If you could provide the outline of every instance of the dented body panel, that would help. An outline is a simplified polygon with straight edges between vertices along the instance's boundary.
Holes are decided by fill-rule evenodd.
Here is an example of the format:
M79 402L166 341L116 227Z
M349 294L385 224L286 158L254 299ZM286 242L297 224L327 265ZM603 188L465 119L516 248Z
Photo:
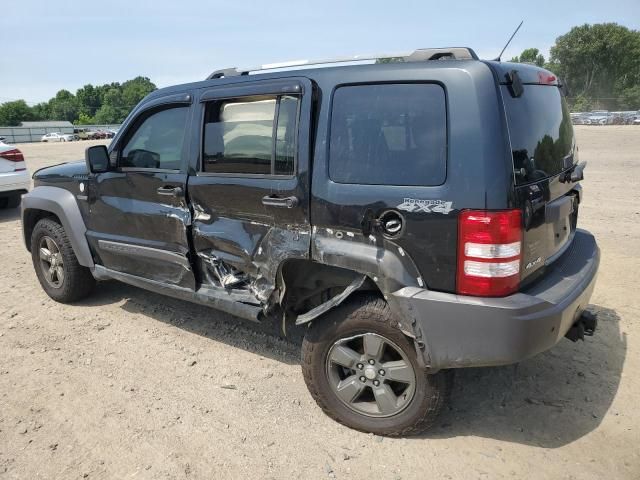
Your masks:
M249 82L233 88L223 85L217 88L206 87L197 91L193 119L202 119L207 103L226 99L231 96L246 97L292 92L299 96L299 104L294 175L289 176L263 175L243 175L206 173L202 167L203 133L201 129L195 130L190 138L191 156L190 168L197 173L190 176L187 187L194 214L191 232L195 259L204 279L211 278L211 265L220 261L247 276L246 284L260 301L266 303L276 287L276 277L283 262L289 259L309 259L311 226L310 221L310 137L309 132L313 91L312 83L308 78L292 77L270 82ZM295 198L295 206L272 205L269 199Z

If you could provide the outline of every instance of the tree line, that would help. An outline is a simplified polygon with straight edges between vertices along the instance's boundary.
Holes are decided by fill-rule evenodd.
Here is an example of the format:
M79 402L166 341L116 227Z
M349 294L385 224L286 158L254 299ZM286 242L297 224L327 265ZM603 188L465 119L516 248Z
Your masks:
M537 48L529 48L510 60L514 62L529 62L544 67L558 75L568 88L571 111L588 111L594 109L623 110L640 110L640 32L614 23L586 24L574 27L569 32L557 38L547 60ZM67 90L60 90L51 100L30 106L23 99L0 104L0 126L14 126L23 121L52 120L67 120L75 124L114 124L121 123L133 107L145 96L157 88L147 77L140 76L122 83L113 83L97 86L89 84L77 90L75 95Z
M549 60L545 59L536 48L528 48L520 55L511 59L512 62L522 62L533 63L554 72L568 88L568 100L572 111L589 111L595 109L606 109L612 111L640 109L640 32L614 23L575 26L567 33L557 38L554 46L551 46Z
M0 126L16 126L25 121L66 120L78 125L103 124L117 124L122 123L129 112L135 106L148 94L157 89L156 85L151 82L149 78L140 76L122 83L115 82L97 86L88 84L76 91L75 95L67 90L61 90L47 102L43 102L30 106L23 100L10 101L0 105Z

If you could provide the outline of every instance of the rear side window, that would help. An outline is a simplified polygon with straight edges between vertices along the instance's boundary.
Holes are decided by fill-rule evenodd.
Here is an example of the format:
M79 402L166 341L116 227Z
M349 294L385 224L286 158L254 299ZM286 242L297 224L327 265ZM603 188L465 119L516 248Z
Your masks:
M573 152L574 140L573 129L569 109L558 87L543 85L526 85L523 94L516 98L511 96L506 86L501 87L504 101L510 136L516 184L520 185L533 182L556 175L572 166L574 162Z
M329 161L329 175L332 180L339 183L422 186L440 185L444 182L446 175L447 140L445 95L442 87L435 84L372 84L340 87L334 92L331 120L331 131Z
M298 98L291 96L258 96L211 102L206 105L204 131L203 154L203 171L213 173L280 175L293 175L294 171L297 132Z

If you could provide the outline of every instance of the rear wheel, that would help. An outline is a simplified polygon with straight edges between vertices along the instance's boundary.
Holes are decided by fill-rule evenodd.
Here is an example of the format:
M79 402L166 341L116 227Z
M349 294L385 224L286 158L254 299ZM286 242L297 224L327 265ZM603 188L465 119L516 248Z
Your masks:
M89 269L79 264L63 227L53 220L47 218L39 221L34 228L31 239L31 251L33 264L39 281L42 287L51 298L59 302L66 303L79 300L89 295L95 285L95 281Z
M302 364L305 381L313 397L326 414L341 423L355 429L387 436L410 435L426 430L433 424L444 402L449 376L444 372L430 374L418 363L412 341L398 329L384 300L374 296L360 296L328 313L326 318L312 325L304 340Z

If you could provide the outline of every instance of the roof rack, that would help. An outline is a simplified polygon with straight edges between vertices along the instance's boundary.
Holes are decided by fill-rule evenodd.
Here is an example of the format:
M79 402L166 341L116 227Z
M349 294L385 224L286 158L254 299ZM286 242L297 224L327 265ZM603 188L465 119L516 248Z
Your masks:
M451 48L430 48L418 49L412 52L406 53L367 55L359 55L333 58L318 60L299 60L284 62L280 62L262 65L254 68L245 68L241 69L233 67L217 70L207 77L207 80L228 77L243 75L247 75L252 72L261 72L270 70L283 69L291 67L297 67L329 64L348 63L364 61L374 61L386 59L392 59L398 62L417 62L435 60L477 60L478 56L471 48L463 47L455 47Z

